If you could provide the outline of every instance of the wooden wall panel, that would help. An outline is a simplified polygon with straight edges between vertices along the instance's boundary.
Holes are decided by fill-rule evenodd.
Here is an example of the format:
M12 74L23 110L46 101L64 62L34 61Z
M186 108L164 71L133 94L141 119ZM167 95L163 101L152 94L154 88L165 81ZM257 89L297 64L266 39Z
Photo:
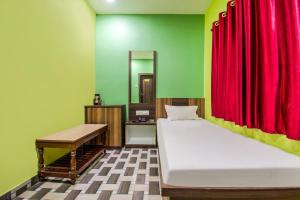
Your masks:
M189 101L189 105L197 105L198 107L197 113L199 117L204 118L205 118L205 99L203 98L190 98L188 99Z
M107 137L107 143L106 141L107 146L112 147L120 147L124 146L125 136L125 127L125 106L121 105L123 106L86 106L85 109L85 123L90 124L108 124Z
M172 99L170 98L157 98L156 101L156 116L157 120L159 118L166 118L167 116L164 106L167 105L172 105Z
M166 118L167 116L165 109L165 105L184 106L195 105L199 106L198 107L197 113L199 117L204 118L205 118L205 99L203 98L157 98L156 101L156 118Z

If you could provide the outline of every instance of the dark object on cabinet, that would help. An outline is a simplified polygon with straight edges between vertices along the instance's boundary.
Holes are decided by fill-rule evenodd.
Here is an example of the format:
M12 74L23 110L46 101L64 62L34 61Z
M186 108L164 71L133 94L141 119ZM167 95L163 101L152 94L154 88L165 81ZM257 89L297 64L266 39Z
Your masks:
M125 105L114 105L100 106L95 105L97 106L85 106L85 123L88 124L106 124L108 125L107 136L106 145L109 147L123 147L125 143L125 122L126 118L125 113L126 108Z
M102 105L102 100L100 94L95 94L93 101L93 105Z

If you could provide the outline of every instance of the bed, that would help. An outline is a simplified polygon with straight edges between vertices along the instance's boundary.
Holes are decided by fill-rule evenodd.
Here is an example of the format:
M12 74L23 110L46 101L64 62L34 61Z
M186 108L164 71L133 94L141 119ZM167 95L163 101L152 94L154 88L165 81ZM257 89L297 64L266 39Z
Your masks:
M294 155L287 153L268 145L263 144L257 141L237 134L213 124L203 119L196 120L171 121L161 117L165 117L165 112L161 111L162 115L157 121L157 131L161 173L161 183L162 195L170 199L296 199L300 199L300 158ZM164 104L174 104L174 102L183 102L183 100L174 99L168 100L160 100L160 107L162 110ZM204 101L196 101L184 100L188 103L182 103L179 105L192 105L188 102L198 102L201 116Z

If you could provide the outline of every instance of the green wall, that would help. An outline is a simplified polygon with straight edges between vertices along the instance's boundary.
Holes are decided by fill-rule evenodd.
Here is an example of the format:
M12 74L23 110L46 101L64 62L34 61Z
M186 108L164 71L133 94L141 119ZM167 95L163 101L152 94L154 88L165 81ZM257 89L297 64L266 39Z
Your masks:
M211 116L211 63L212 37L211 28L213 21L218 20L218 13L226 10L226 5L228 1L226 0L213 0L210 6L205 15L205 49L204 58L205 56L204 69L205 73L204 80L205 85L204 86L204 93L206 101L206 107L205 112L206 118L214 123L229 129L235 132L251 138L253 138L264 143L269 144L282 149L283 150L300 156L300 142L288 139L283 135L275 134L271 134L265 133L257 129L249 129L245 127L237 126L233 123L224 121L225 120L218 119Z
M143 73L153 73L153 60L149 59L136 59L131 61L131 67L132 65L131 72L131 83L132 81L131 88L131 102L134 103L139 103L139 79L138 74Z
M0 22L1 26L0 37L0 89L1 93L0 106L0 196L37 174L37 157L35 149L35 138L83 123L83 105L91 103L95 88L95 29L96 17L94 12L87 4L85 0L28 0L24 1L16 0L0 0Z
M96 91L101 93L105 104L124 104L128 102L128 54L129 50L156 50L158 54L157 85L157 97L203 97L203 79L204 20L204 15L97 15L96 30Z

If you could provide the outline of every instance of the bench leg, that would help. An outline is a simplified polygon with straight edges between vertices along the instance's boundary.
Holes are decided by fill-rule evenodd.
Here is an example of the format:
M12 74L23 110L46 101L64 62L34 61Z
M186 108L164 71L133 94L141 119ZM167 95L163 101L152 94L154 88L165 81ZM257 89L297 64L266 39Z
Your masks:
M105 131L104 138L104 143L105 147L108 147L109 145L108 132L108 131L109 130ZM105 142L108 141L107 143Z
M76 150L72 150L70 154L71 154L70 166L71 170L70 168L70 172L69 176L70 174L71 183L74 184L75 184L77 176L76 163Z
M108 146L108 143L106 142L107 138L107 129L102 135L101 133L99 137L101 137L102 143L104 149L103 154L104 156L106 154L106 150Z
M44 150L43 148L39 148L37 149L38 153L38 176L40 181L43 181L45 177L44 173L43 173L45 169L44 159L43 154L44 156Z

